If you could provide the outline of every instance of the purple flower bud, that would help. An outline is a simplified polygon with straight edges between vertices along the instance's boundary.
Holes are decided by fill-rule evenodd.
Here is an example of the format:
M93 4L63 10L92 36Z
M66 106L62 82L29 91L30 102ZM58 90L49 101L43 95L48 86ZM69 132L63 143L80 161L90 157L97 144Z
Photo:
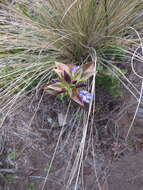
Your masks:
M52 79L51 82L54 83L59 82L59 80L57 79Z
M91 95L88 91L82 90L80 90L79 93L79 95L83 102L88 103L89 104L93 98L92 93Z
M79 66L75 66L71 68L71 71L75 72L76 71L81 67Z

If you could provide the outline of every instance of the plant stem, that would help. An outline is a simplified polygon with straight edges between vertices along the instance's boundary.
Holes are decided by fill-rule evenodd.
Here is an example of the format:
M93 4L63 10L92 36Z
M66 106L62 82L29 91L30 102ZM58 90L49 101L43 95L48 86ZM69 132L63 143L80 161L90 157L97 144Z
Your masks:
M108 36L108 30L109 22L108 15L107 4L107 0L104 0L105 13L105 17L106 21L105 20L106 24L106 28L107 26L105 33L106 36Z

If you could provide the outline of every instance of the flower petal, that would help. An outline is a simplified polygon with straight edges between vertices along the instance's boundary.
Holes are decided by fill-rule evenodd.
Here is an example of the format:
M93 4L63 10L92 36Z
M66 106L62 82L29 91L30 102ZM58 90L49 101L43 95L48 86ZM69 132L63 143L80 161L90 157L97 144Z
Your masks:
M79 68L80 70L80 66L78 65L79 66L74 66L70 69L72 72L76 72Z
M93 98L92 93L91 95L88 91L84 90L79 90L79 95L80 97L84 103L88 103L89 104L92 100Z

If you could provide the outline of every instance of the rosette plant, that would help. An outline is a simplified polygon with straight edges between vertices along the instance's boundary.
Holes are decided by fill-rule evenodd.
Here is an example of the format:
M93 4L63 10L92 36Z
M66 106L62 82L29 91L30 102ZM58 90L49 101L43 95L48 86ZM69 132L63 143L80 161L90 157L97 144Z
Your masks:
M87 104L91 102L92 98L92 94L91 94L87 91L82 89L84 86L85 88L87 84L87 80L94 75L96 71L95 68L95 62L89 62L80 66L77 66L73 64L64 64L59 62L55 62L55 66L54 71L57 73L58 77L59 78L54 79L44 88L47 92L51 94L56 95L63 93L66 93L70 98L81 106L85 106L85 104Z

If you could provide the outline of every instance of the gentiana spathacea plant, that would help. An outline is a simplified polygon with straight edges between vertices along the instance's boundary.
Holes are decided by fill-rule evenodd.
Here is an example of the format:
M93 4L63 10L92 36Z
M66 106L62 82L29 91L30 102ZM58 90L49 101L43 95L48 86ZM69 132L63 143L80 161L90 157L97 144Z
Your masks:
M89 62L80 66L79 66L72 64L64 64L59 62L55 62L55 66L54 71L57 73L58 77L58 78L52 80L44 89L46 91L51 94L56 95L63 93L64 93L70 97L70 98L81 106L83 107L91 102L93 97L92 94L85 90L83 88L87 86L87 80L91 77L96 73L95 68L95 62Z

